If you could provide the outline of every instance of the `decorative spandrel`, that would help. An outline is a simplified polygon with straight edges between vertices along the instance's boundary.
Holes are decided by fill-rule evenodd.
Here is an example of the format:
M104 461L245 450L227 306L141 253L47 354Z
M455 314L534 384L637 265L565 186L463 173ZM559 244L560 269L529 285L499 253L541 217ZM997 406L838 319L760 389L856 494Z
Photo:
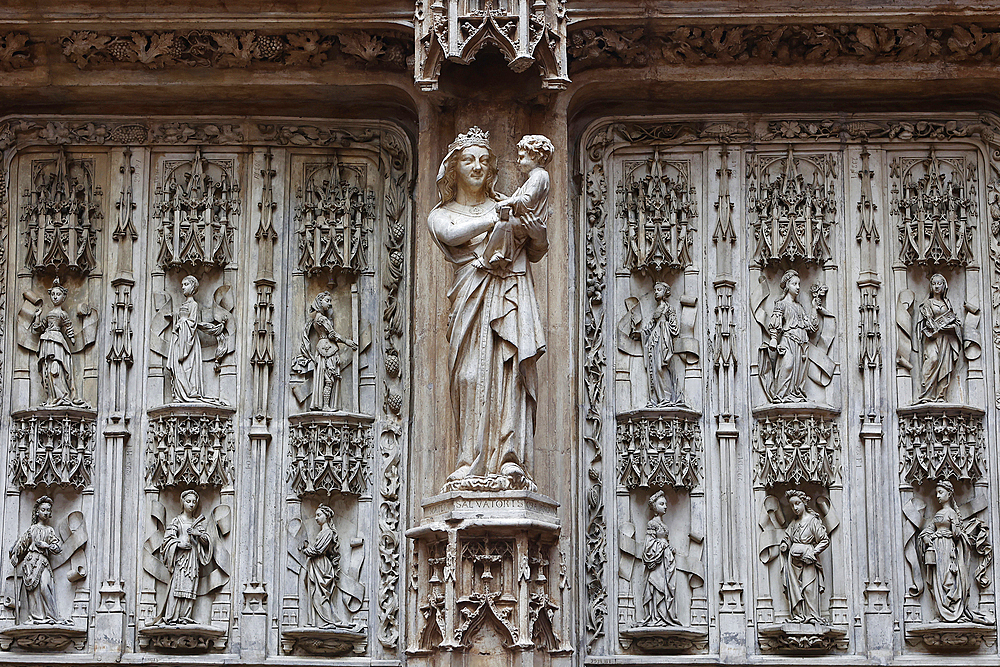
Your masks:
M355 273L369 269L369 244L376 217L376 202L374 190L367 185L368 171L364 165L354 165L341 162L334 157L333 162L322 164L305 164L303 170L304 184L299 187L295 215L298 243L298 269L310 275L325 270Z
M838 203L836 155L824 153L818 154L793 151L790 146L784 155L753 153L748 157L747 172L747 200L752 237L750 241L753 261L762 268L787 260L813 263L821 265L832 259L831 234L837 220Z
M898 157L890 161L890 175L892 179L891 212L896 221L900 261L905 265L939 265L968 266L974 263L975 233L978 221L978 177L975 159L964 156L941 156L933 147L926 158Z
M228 268L235 260L235 235L241 210L240 190L235 173L236 165L235 160L206 158L199 148L190 160L166 160L161 164L162 173L161 180L156 189L151 214L156 230L158 249L156 264L163 269L181 269L196 272L208 267Z
M689 162L666 159L657 151L645 161L626 161L622 163L623 176L616 188L618 219L622 229L624 254L622 261L624 268L634 271L659 273L665 269L683 270L691 265L698 213L697 196L691 177Z
M33 273L62 273L68 270L86 275L97 267L97 246L103 218L102 201L102 189L96 178L94 159L76 159L62 147L55 158L31 161L31 189L24 192L21 217L26 253L24 266Z

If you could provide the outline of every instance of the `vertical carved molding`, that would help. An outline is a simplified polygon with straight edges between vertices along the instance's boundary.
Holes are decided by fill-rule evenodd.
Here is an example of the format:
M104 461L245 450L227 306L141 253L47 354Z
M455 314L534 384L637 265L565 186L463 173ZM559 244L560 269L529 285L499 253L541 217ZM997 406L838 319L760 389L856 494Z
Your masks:
M861 543L865 545L865 579L864 600L866 619L866 646L870 655L881 655L892 651L892 641L890 590L884 542L873 529L890 511L885 490L891 487L892 481L886 473L890 469L884 446L884 426L882 418L882 345L880 323L880 301L881 281L878 272L879 229L881 225L872 185L874 174L870 167L870 153L867 145L863 145L859 156L860 169L857 173L860 183L858 203L858 231L856 237L860 252L860 269L857 284L859 291L859 346L858 367L863 390L860 438L864 461L864 496L865 522L859 529Z
M587 652L592 654L605 633L605 617L607 613L606 563L607 559L607 529L604 511L604 467L602 442L606 357L604 346L604 296L606 284L607 249L606 244L606 206L607 188L603 166L596 163L586 177L587 190L585 264L586 305L584 315L584 344L583 369L586 398L583 437L587 447L586 518L584 558L584 571L586 591L586 632Z
M740 496L735 490L739 488L740 478L737 468L739 459L739 429L737 425L737 332L734 298L737 284L733 273L737 248L737 237L733 220L735 205L730 196L730 184L735 172L729 167L730 151L724 143L719 150L719 169L715 172L719 182L719 195L715 207L717 219L712 238L715 252L715 278L713 285L716 295L714 335L712 342L712 356L717 386L716 433L719 457L719 472L712 477L718 480L721 518L726 525L720 532L721 567L719 588L720 602L720 626L723 638L719 652L729 655L741 655L745 653L743 641L725 639L736 636L737 629L744 627L744 585L737 560L742 532L738 524Z

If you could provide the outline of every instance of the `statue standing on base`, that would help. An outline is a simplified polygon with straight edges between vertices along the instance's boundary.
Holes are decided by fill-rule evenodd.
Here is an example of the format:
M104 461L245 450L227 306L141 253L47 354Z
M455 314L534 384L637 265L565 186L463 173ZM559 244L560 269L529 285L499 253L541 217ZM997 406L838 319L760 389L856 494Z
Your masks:
M448 337L450 350L450 391L459 442L457 468L448 478L446 490L498 490L534 487L530 474L534 435L537 394L536 362L546 349L530 265L542 259L548 250L546 225L549 212L543 198L529 197L530 201L506 201L493 190L498 168L487 133L475 127L452 142L436 176L440 200L427 219L432 237L455 268L455 279L449 294L452 304ZM494 255L502 255L494 265L486 255L495 231L502 224L500 203L508 204L518 223L497 242ZM545 163L544 157L535 157L533 164ZM525 155L538 153L527 145ZM539 167L532 172L539 181Z
M17 593L21 608L27 615L27 623L32 624L70 624L69 621L60 618L57 611L52 566L50 560L50 555L61 553L61 543L54 528L49 525L53 502L49 496L43 496L34 503L32 515L32 524L18 539L9 552L10 558L20 580Z

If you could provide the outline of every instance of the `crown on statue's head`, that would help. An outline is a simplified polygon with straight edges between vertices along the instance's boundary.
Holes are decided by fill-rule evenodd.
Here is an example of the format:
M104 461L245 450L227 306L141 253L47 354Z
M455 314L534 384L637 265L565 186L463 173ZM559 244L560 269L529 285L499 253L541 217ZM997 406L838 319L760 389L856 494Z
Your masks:
M448 148L449 153L472 146L478 146L489 147L489 132L481 130L478 126L474 126L465 133L458 135Z

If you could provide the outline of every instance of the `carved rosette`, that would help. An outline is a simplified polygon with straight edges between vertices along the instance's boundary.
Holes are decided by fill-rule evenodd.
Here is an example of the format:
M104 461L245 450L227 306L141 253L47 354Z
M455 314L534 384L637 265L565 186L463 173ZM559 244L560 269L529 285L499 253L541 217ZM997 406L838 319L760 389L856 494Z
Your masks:
M329 496L340 494L360 496L370 494L371 460L374 436L371 416L349 414L303 413L289 417L288 449L289 453L289 469L288 476L292 490L298 496L317 494Z
M96 436L96 413L89 410L62 408L54 409L20 411L12 414L11 440L9 450L8 470L10 483L20 489L57 486L81 490L92 485Z
M970 406L943 406L938 403L898 409L901 477L907 484L916 485L928 481L938 481L943 480L976 482L983 478L987 469L987 456L983 425L984 411Z
M841 471L840 460L840 437L836 422L825 415L803 413L797 414L763 416L755 421L751 440L755 459L755 485L769 488L782 484L800 485L809 482L828 488L839 480Z
M235 445L233 420L234 410L230 408L192 404L172 404L149 410L146 454L146 481L149 486L160 490L170 487L187 488L201 486L227 487L233 485L234 475L233 461Z
M618 414L617 419L616 455L618 483L630 491L641 487L691 489L697 487L704 474L703 465L703 446L700 427L700 415L693 411L677 409L667 410L647 410Z

